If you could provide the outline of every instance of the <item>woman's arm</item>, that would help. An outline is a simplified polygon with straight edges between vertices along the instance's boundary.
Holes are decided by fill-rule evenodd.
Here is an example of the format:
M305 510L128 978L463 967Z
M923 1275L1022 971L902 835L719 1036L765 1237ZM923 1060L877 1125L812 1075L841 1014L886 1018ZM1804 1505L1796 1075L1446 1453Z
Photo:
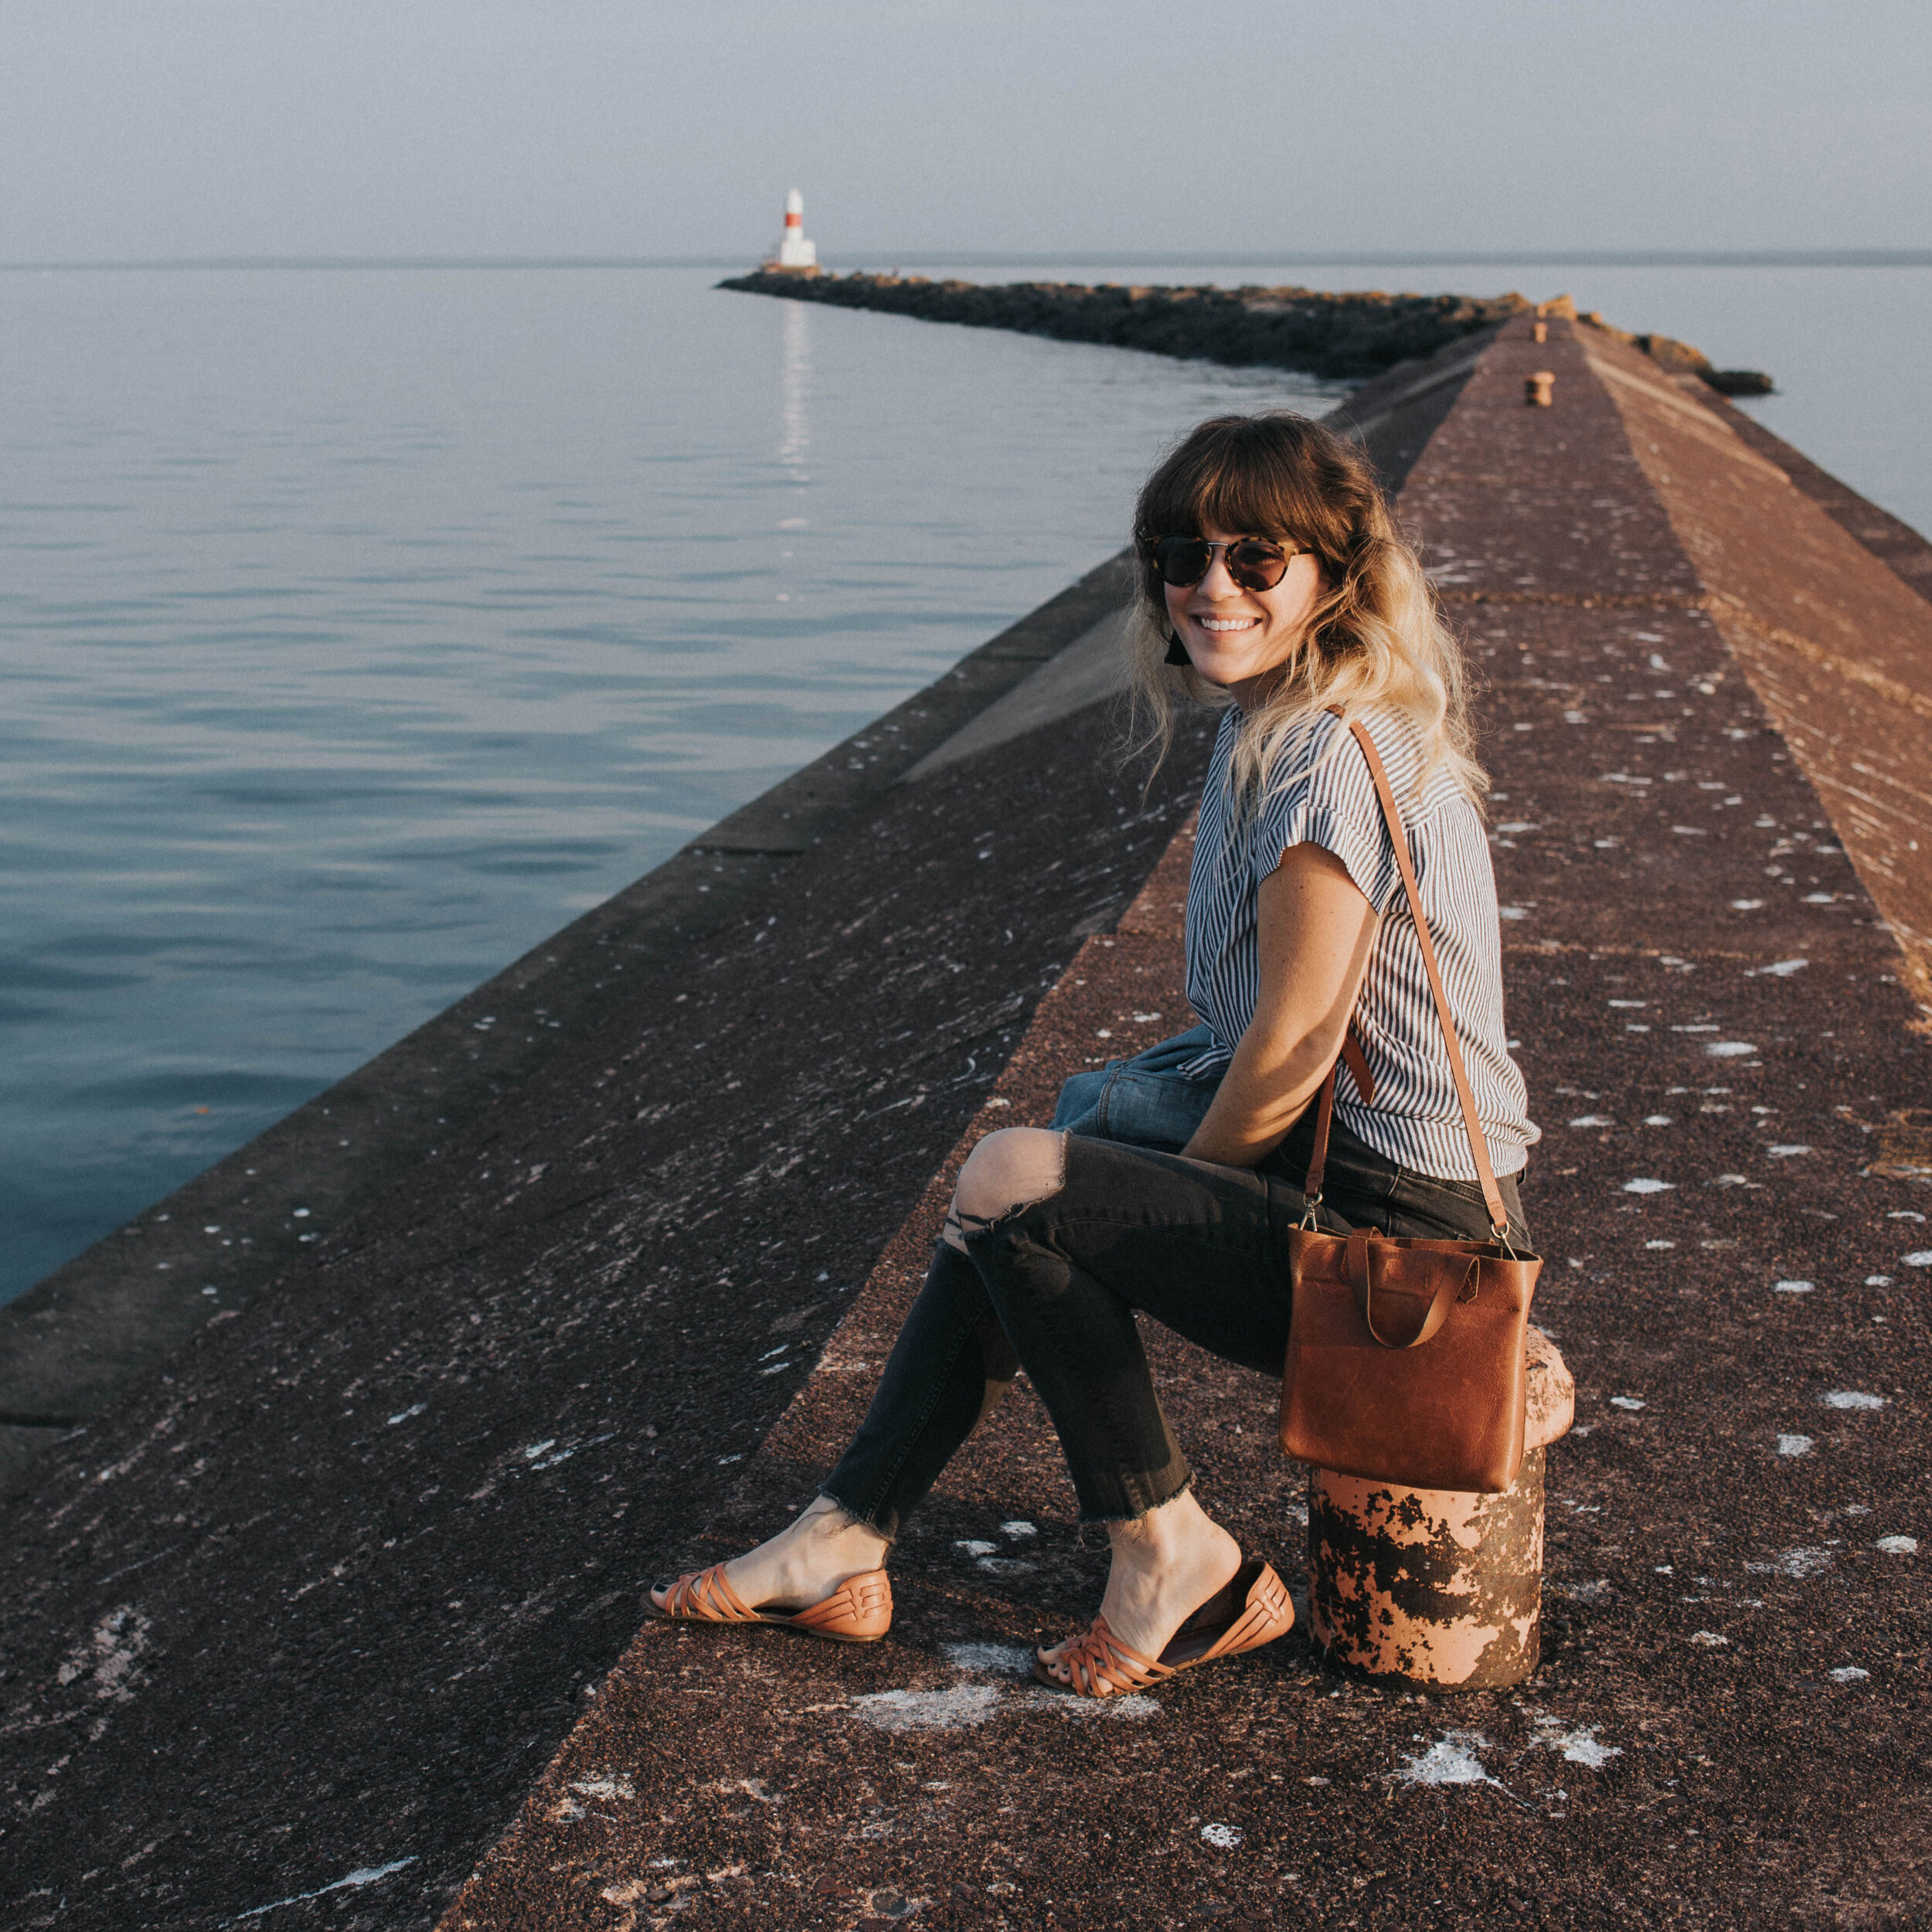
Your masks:
M1183 1153L1223 1165L1252 1167L1274 1150L1305 1108L1338 1053L1364 975L1377 928L1376 915L1339 859L1321 846L1304 842L1291 847L1259 889L1257 897L1260 985L1256 1013L1238 1044L1214 1101Z

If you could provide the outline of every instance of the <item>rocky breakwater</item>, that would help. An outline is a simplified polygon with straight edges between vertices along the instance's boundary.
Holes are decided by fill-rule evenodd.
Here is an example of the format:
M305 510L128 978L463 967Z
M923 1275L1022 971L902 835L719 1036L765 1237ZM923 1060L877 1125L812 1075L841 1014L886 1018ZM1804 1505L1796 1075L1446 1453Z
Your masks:
M1537 307L1514 291L1495 297L1367 291L1324 292L1294 287L1220 287L1028 283L998 285L860 273L835 277L763 270L720 282L723 288L1121 347L1236 366L1274 366L1338 379L1369 377L1400 362L1421 358L1536 307L1537 314L1576 319L1579 312L1566 295ZM1726 394L1768 393L1771 379L1757 372L1716 369L1700 350L1658 335L1634 335L1612 328L1593 313L1581 319L1643 352L1675 373L1695 376Z

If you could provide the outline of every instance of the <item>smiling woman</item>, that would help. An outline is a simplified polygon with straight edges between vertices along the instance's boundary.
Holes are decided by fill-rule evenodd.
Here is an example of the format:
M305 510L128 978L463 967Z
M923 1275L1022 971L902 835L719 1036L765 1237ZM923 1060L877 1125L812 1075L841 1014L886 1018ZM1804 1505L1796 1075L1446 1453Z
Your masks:
M1050 1128L1010 1128L979 1141L963 1168L944 1232L862 1425L812 1503L760 1548L654 1590L659 1614L695 1622L769 1621L852 1642L883 1637L893 1615L884 1560L906 1517L1024 1366L1060 1436L1084 1520L1107 1525L1113 1561L1100 1614L1086 1630L1036 1654L1036 1675L1077 1696L1111 1696L1274 1640L1293 1622L1281 1580L1207 1515L1155 1393L1135 1317L1144 1311L1215 1354L1278 1376L1289 1332L1288 1233L1299 1226L1528 1247L1515 1180L1536 1136L1503 1026L1498 906L1477 800L1485 781L1468 754L1459 658L1362 454L1304 417L1277 413L1205 423L1161 464L1138 500L1141 597L1129 648L1155 743L1190 699L1227 702L1204 790L1186 909L1188 994L1204 1026L1066 1085ZM1409 855L1399 859L1378 791L1392 779ZM1432 935L1446 1002L1440 1018L1417 910Z

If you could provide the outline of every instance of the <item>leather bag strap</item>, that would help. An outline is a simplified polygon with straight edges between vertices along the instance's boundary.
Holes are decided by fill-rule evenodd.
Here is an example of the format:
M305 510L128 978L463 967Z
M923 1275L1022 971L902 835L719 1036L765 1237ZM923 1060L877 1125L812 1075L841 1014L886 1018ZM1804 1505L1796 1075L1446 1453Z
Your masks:
M1348 726L1366 762L1397 863L1445 1044L1461 1111L1496 1242L1506 1244L1508 1216L1476 1113L1472 1093L1413 868L1404 825L1379 756L1365 726L1358 719ZM1304 1188L1311 1209L1319 1202L1332 1122L1335 1069L1332 1066L1321 1090L1314 1145ZM1350 1069L1360 1084L1362 1076L1351 1059Z
M1373 1296L1377 1243L1371 1230L1353 1230L1345 1239L1345 1268L1356 1304L1371 1337L1384 1349L1412 1349L1424 1345L1440 1331L1451 1308L1469 1284L1478 1267L1476 1256L1470 1255L1468 1268L1459 1278L1444 1267L1430 1270L1434 1281L1431 1303L1416 1333L1405 1342L1383 1337L1375 1323Z
M1316 1134L1303 1189L1311 1203L1318 1202L1332 1122L1335 1071L1332 1066L1320 1090ZM1372 1102L1375 1087L1365 1053L1352 1017L1345 1035L1337 1063L1347 1065L1364 1104Z

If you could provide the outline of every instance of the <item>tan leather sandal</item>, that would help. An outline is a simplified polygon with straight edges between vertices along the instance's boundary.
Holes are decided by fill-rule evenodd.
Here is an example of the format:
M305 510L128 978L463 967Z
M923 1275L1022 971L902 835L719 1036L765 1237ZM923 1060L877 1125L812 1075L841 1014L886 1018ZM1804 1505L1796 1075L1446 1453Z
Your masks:
M651 1614L670 1620L719 1624L753 1623L787 1627L838 1642L862 1643L879 1641L889 1629L893 1606L886 1573L883 1569L850 1577L825 1600L794 1613L758 1611L746 1604L726 1580L723 1563L698 1573L688 1573L666 1587L664 1605L651 1604Z
M1198 1665L1250 1651L1276 1640L1292 1628L1294 1613L1287 1592L1272 1567L1263 1560L1244 1562L1233 1580L1189 1617L1156 1660L1148 1658L1118 1641L1101 1615L1058 1658L1068 1677L1055 1675L1042 1650L1036 1651L1032 1674L1043 1684L1072 1695L1100 1698L1145 1689Z

